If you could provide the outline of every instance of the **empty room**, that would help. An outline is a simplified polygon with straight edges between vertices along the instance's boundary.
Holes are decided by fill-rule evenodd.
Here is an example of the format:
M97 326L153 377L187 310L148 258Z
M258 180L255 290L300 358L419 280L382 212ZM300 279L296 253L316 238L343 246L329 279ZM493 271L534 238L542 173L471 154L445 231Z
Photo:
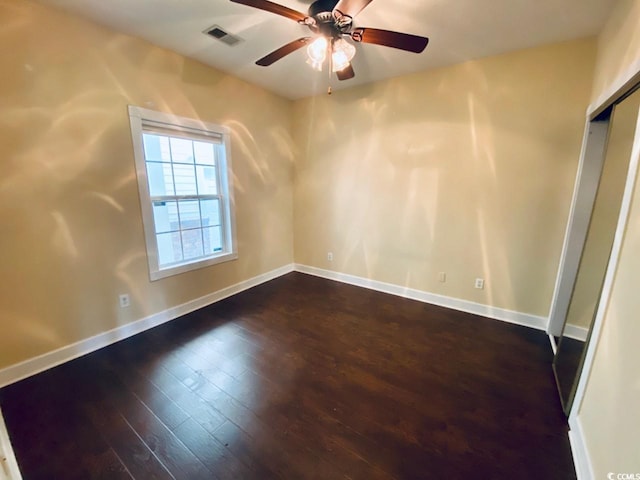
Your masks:
M82 479L640 479L640 294L640 185L640 0L491 1L309 0L0 0L0 221L0 276L0 479Z

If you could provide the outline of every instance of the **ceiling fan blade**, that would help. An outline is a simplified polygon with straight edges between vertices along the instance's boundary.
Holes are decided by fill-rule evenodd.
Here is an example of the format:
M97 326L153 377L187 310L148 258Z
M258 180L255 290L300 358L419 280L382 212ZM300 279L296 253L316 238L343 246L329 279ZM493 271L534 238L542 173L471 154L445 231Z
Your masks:
M354 77L355 73L351 64L349 64L346 68L340 71L336 72L337 78L341 81L350 79Z
M268 66L279 60L285 56L307 45L311 37L303 37L287 44L274 51L257 61L256 60L256 64L260 66Z
M353 18L363 10L373 0L340 0L334 8L334 12L338 11Z
M429 41L428 38L415 35L391 31L372 28L355 28L351 34L354 41L381 45L399 49L416 53L421 53L426 47Z
M290 19L300 22L302 22L308 17L305 14L267 0L231 0L232 2L249 6L283 16Z

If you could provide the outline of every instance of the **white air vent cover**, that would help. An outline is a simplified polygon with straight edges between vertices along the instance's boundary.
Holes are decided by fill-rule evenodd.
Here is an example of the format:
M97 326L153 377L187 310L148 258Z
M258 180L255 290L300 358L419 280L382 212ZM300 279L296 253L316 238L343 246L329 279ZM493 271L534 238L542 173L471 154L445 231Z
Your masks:
M230 34L217 25L213 25L215 26L210 27L203 32L204 33L230 46L233 46L241 42L243 40L241 38L234 35Z

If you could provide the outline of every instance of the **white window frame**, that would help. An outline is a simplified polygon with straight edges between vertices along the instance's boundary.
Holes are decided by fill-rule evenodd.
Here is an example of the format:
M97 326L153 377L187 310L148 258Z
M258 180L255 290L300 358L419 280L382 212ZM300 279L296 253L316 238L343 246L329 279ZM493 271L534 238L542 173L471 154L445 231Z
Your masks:
M238 259L236 236L233 187L233 181L230 146L230 130L226 127L202 121L159 112L131 105L128 108L129 113L139 194L145 237L150 279L153 281L189 271L233 260ZM225 153L224 158L216 158L216 165L219 182L219 192L221 199L222 234L224 246L223 251L212 255L182 262L165 267L160 267L152 203L149 188L143 140L143 133L163 131L169 136L173 134L180 137L196 139L206 137L221 141Z

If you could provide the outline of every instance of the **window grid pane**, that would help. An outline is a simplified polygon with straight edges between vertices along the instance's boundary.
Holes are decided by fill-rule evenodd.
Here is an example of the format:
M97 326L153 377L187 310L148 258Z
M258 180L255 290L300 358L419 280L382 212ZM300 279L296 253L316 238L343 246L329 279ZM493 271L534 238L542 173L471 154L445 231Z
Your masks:
M185 260L200 258L204 255L203 248L203 241L201 229L191 229L189 230L183 230L181 233L182 240L183 256Z
M147 174L149 189L151 196L175 195L172 167L170 163L151 162L150 161L146 163L147 169Z
M182 241L180 236L180 232L170 232L156 235L158 246L158 261L160 265L167 265L179 263L183 261L183 254Z
M203 227L210 226L218 226L221 224L220 205L220 199L209 199L201 200L200 203L201 214L202 224Z
M223 239L220 225L216 227L210 227L202 229L204 238L203 242L205 250L205 252L209 252L212 254L223 250Z
M216 162L216 148L215 144L198 141L194 141L193 145L194 149L194 157L196 165L211 166L215 166Z
M174 137L170 137L171 152L172 162L177 163L190 164L194 164L193 141L187 139Z
M155 233L164 233L177 231L179 227L177 207L177 202L173 201L153 201L153 209L155 228Z
M218 146L212 143L168 136L144 133L145 159L147 166L149 190L151 196L157 246L159 267L163 268L189 261L215 256L225 251L221 206L220 183L217 158Z
M217 179L218 175L215 166L210 166L196 165L197 189L199 194L203 195L208 194L216 194L219 192Z
M180 229L184 230L196 228L201 228L201 217L199 203L197 200L182 200L178 202L178 209L180 213Z
M143 141L146 161L171 162L168 137L160 135L147 133L143 135Z

